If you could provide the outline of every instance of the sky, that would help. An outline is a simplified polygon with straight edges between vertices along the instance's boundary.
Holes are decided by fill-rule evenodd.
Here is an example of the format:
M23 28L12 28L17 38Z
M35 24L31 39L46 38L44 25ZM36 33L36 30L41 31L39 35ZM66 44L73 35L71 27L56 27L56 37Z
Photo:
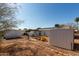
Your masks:
M75 3L74 4L70 3L69 4L67 3L25 3L21 4L18 5L20 5L19 9L19 13L17 14L17 18L24 21L23 23L18 25L18 28L24 29L22 28L27 28L30 29L28 28L32 29L42 27L40 28L54 27L55 24L62 24L73 23L75 18L78 17L79 17L79 4Z

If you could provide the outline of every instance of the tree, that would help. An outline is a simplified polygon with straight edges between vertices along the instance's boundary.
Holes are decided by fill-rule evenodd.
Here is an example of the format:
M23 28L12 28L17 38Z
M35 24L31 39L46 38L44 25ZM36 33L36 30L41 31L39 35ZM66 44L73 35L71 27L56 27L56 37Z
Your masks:
M55 27L58 28L60 27L60 24L55 24Z
M74 23L66 23L65 25L70 27L70 29L77 29L76 26L76 24Z
M16 8L15 4L4 3L0 3L0 30L6 30L14 28L12 27L17 27L17 23L18 23L15 16L16 16L17 6Z
M77 24L77 29L78 31L78 27L79 23L78 25L79 21L79 17L76 17L75 21Z

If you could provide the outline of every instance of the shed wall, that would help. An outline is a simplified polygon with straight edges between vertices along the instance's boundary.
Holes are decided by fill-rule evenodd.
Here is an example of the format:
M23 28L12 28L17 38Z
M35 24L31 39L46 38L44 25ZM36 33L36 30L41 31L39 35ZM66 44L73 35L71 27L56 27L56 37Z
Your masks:
M74 46L73 41L74 41L73 30L71 29L52 29L54 30L50 30L49 39L49 43L52 45L63 48L71 50L73 50L73 44Z

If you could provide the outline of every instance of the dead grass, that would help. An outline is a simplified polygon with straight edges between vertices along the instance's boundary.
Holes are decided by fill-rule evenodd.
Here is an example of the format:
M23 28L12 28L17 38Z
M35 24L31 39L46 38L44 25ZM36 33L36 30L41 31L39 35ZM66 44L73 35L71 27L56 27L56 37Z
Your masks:
M73 51L66 50L54 47L51 48L46 42L39 41L35 40L28 40L28 39L24 37L20 39L10 40L4 40L2 44L1 45L0 55L3 56L66 56L70 55L68 56L73 55L79 55L79 53L77 53Z

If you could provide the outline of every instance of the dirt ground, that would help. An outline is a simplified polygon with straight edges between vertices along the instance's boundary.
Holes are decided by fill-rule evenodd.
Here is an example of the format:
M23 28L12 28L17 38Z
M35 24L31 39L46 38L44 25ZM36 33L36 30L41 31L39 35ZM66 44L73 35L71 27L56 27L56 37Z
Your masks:
M21 38L9 40L4 40L1 42L0 49L0 56L79 56L79 52L67 50L59 48L52 46L49 45L48 42L44 42L30 38L30 40L27 39L27 37L23 37Z

